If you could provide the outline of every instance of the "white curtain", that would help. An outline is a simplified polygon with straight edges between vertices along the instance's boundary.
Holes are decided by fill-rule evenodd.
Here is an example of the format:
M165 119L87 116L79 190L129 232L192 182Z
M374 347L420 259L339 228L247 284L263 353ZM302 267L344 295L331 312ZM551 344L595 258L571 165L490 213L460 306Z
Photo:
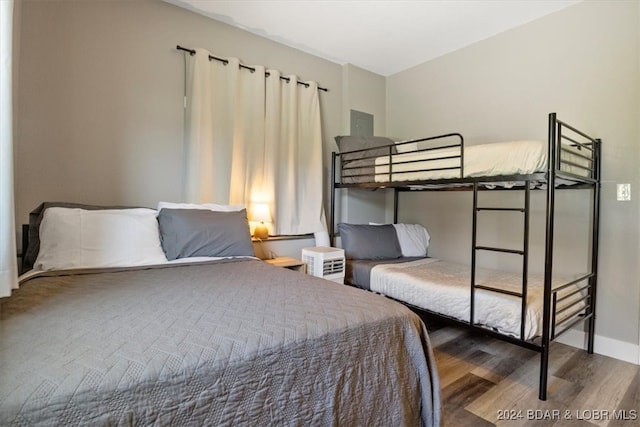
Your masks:
M12 42L13 0L1 0L0 5L0 297L5 297L11 295L11 290L18 287L17 272L17 264L13 183L13 135L12 130L13 126L12 109Z
M306 81L304 85L298 84L297 76L288 76L288 82L282 79L278 70L267 70L261 66L251 66L254 71L241 67L238 58L227 58L228 64L208 59L210 52L196 48L196 55L186 55L186 132L185 201L243 204L251 211L251 205L268 203L273 221L269 225L271 234L285 235L327 232L322 203L322 146L320 110L317 83Z
M320 109L317 82L310 82L300 85L296 76L290 75L287 80L280 79L280 73L275 70L269 70L270 75L267 80L266 101L266 127L265 144L266 148L265 181L271 183L270 189L273 193L271 208L274 218L275 229L281 234L300 234L310 232L318 232L326 229L322 200L323 189L322 184L322 147Z

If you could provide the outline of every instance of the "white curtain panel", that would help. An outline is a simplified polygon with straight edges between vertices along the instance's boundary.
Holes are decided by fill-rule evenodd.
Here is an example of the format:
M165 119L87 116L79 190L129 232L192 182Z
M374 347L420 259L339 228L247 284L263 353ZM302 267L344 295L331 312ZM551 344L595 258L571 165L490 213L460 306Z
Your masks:
M13 1L1 0L0 5L0 297L10 296L12 289L18 288L17 263L14 206L13 175L12 122L12 37Z
M265 144L265 68L261 66L251 66L255 71L240 69L237 63L229 63L228 68L233 67L227 72L234 75L232 84L226 89L231 93L231 99L223 101L221 108L233 107L233 113L229 120L218 124L220 128L229 127L233 128L232 154L230 162L231 166L231 172L229 184L229 203L234 204L243 204L250 208L252 203L264 203L267 192L266 184L264 180Z
M227 203L229 186L221 183L228 183L230 175L230 161L233 137L232 128L219 126L231 119L233 108L220 108L226 102L230 104L233 100L229 91L223 90L228 78L226 70L234 68L208 59L210 53L203 49L196 49L196 55L186 55L186 87L185 136L186 146L184 171L185 175L185 201L195 203L206 202Z
M297 84L296 76L289 76L289 82L282 80L278 71L270 70L268 78L263 66L251 66L255 71L240 68L238 58L227 58L228 64L208 59L210 52L197 48L195 56L186 55L186 106L185 139L186 143L185 184L185 197L188 202L202 203L206 202L244 204L250 209L254 203L268 203L274 223L268 224L271 234L302 234L327 231L322 202L322 148L320 110L317 83L309 82L307 87Z
M238 58L227 58L227 63L209 59L211 53L204 49L196 49L196 55L186 55L186 99L185 132L186 150L184 170L185 174L185 198L188 203L245 203L251 190L243 185L257 173L256 157L263 156L264 142L264 107L265 73L263 67L255 67L255 72L240 69Z
M266 156L265 169L266 181L271 184L270 188L273 194L271 209L273 213L275 230L284 235L318 232L326 230L326 224L322 202L323 187L321 121L317 82L307 82L308 86L297 84L298 80L294 75L287 76L289 80L283 80L277 70L269 70L270 75L267 80L266 103Z

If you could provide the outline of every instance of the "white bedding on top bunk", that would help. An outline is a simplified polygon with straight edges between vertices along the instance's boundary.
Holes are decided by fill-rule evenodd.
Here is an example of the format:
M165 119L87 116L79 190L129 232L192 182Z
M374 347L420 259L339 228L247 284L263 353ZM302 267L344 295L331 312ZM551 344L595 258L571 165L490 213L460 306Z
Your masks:
M464 146L464 177L502 176L531 174L545 171L547 164L547 143L540 141L510 141ZM460 162L459 158L435 160L427 160L442 157L460 155L460 149L456 147L430 151L410 152L393 155L393 163L392 167L393 181L410 181L458 178ZM389 156L382 156L375 159L375 182L389 182ZM580 176L588 176L588 170L564 164L562 169ZM578 156L573 156L569 153L563 153L563 158L588 167L589 163L585 159ZM446 168L453 167L457 169L419 171L423 169ZM412 160L413 163L395 164Z
M470 310L470 266L429 258L403 263L377 265L371 270L370 283L371 290L420 308L469 322ZM475 322L505 334L520 337L521 298L509 295L477 289L475 293ZM543 302L543 277L539 275L528 275L528 292L524 339L528 340L542 334ZM521 291L522 273L516 273L478 268L476 274L476 284L494 287L517 292ZM581 298L583 294L579 292L558 306L563 307ZM558 292L559 297L577 289L576 285ZM556 286L569 282L558 279L553 281Z

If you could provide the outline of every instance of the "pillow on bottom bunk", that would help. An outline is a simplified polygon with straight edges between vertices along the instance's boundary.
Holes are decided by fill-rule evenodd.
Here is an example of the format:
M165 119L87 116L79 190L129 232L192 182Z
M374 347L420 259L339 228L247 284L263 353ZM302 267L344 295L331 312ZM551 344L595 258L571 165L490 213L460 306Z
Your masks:
M402 253L395 228L391 225L375 225L339 223L338 228L346 258L349 259L366 259L375 260L400 258Z
M402 224L391 224L395 228L403 257L426 257L430 241L430 236L426 228L419 224ZM379 226L384 224L373 223L369 224Z
M406 257L419 257L426 256L430 241L430 236L426 228L419 224L393 224L397 231L403 254Z

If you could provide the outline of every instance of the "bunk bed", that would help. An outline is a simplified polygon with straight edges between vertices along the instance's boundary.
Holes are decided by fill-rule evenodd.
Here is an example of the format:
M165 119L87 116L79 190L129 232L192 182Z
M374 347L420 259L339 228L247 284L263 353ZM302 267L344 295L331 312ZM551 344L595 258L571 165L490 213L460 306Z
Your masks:
M599 222L601 141L557 118L556 112L548 115L548 138L546 142L524 141L465 146L462 134L454 133L352 150L341 148L341 152L332 154L330 237L335 244L336 232L336 194L341 188L393 189L394 224L398 222L399 193L406 191L430 191L465 190L473 192L471 251L467 291L469 308L465 318L454 316L444 310L427 308L414 298L392 296L418 312L467 327L540 353L539 400L546 400L550 344L558 336L582 322L587 322L587 352L593 353L594 342L598 254L598 226ZM590 200L589 270L565 280L557 278L554 269L554 225L556 213L556 191L588 188ZM480 212L496 212L501 211L522 212L524 224L521 249L484 246L478 240L478 217ZM545 215L544 270L539 277L539 290L535 289L529 272L531 196L533 190L546 192L544 211ZM484 251L513 254L522 257L521 275L516 286L504 287L498 279L494 285L478 278L478 254ZM483 309L477 302L488 294L505 295L517 301L518 331L505 331L477 320L477 313ZM501 207L479 206L478 192L494 189L524 192L524 206ZM540 328L532 333L527 323L532 315L529 307L539 291ZM373 265L383 264L391 270L398 270L401 259L362 261L370 270ZM426 259L424 268L439 264ZM441 286L454 286L442 278Z

